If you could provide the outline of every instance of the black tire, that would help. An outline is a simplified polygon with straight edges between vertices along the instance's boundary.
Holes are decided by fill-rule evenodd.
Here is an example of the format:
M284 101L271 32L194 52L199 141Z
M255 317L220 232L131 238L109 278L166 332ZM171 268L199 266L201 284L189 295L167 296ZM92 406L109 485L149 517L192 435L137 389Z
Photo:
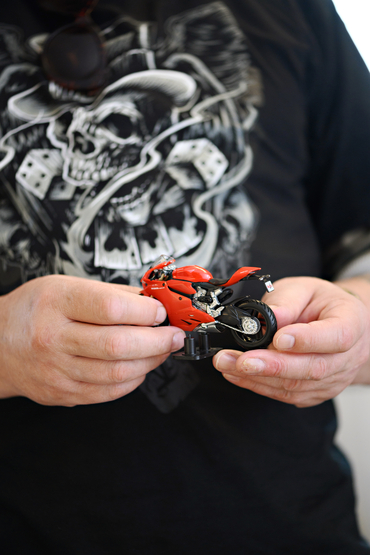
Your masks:
M256 300L241 300L234 305L246 312L246 316L248 316L259 321L261 326L259 331L255 334L248 334L232 330L231 333L238 346L245 350L260 349L267 348L272 341L273 337L277 330L277 324L275 316L272 310L263 302Z

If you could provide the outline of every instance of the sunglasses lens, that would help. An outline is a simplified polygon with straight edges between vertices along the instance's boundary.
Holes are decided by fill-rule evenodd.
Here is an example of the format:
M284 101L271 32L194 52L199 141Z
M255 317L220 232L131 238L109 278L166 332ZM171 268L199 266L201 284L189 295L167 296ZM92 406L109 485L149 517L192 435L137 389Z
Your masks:
M73 24L62 29L49 37L44 46L42 57L42 61L44 69L49 79L64 87L71 89L86 90L92 90L100 87L104 84L105 68L105 54L104 47L98 35L92 27L85 25Z

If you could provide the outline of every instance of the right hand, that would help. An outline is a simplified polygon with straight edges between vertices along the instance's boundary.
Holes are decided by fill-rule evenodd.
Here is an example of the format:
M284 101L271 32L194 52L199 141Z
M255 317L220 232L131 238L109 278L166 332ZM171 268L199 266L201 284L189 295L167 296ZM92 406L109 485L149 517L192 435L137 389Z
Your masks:
M165 320L166 312L160 302L152 298L140 296L138 288L67 276L53 275L34 279L24 284L5 296L0 297L0 398L23 396L45 405L74 406L80 404L91 404L114 400L131 392L144 381L146 374L162 363L172 351L178 350L183 344L184 331L172 326L151 327Z

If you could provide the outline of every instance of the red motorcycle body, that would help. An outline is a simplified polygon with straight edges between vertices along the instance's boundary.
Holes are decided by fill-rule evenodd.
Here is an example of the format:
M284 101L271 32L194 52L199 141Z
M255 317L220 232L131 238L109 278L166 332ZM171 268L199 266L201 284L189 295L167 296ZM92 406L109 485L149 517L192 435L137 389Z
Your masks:
M170 259L164 263L162 262L151 268L146 272L141 281L143 286L142 294L146 296L151 296L156 298L165 306L170 324L178 327L189 333L202 324L214 322L215 320L211 315L204 311L195 307L192 302L193 295L196 293L193 284L209 283L213 278L212 274L207 270L199 266L187 266L176 268L171 272L171 276L165 281L153 278L156 270L160 270L173 263L175 259ZM224 282L220 283L220 287L225 288L230 286L253 274L261 268L255 267L241 267L232 276L232 277Z

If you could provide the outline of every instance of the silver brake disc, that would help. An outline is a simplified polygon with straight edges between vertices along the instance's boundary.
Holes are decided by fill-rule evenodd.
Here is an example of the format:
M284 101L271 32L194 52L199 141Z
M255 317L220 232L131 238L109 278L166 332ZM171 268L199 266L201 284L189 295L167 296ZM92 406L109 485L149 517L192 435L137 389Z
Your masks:
M254 335L258 333L260 331L261 327L260 321L256 318L248 317L243 317L242 320L242 327L244 332L250 335Z

